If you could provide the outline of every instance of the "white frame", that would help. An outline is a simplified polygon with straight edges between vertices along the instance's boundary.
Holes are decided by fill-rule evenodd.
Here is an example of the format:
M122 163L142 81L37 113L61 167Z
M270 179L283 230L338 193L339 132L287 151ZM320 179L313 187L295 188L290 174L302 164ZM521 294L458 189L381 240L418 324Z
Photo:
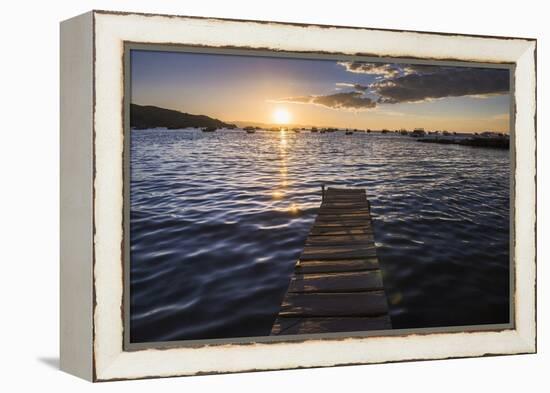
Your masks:
M293 24L93 11L62 23L61 35L62 47L61 67L62 93L61 279L61 366L64 370L93 381L233 372L374 363L397 361L536 352L536 255L535 242L536 208L536 41L531 39L487 37ZM125 42L237 48L256 48L265 50L441 60L515 64L515 137L512 151L515 155L514 209L515 247L513 255L515 261L514 328L497 331L414 334L377 337L310 339L300 342L281 342L214 345L123 351L123 294L123 208L123 58Z

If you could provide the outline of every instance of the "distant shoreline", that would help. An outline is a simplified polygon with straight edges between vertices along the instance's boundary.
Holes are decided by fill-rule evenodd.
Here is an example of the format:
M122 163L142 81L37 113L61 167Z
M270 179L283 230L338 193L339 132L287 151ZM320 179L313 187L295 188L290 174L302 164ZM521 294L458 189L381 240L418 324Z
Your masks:
M205 115L191 114L171 109L164 108L151 105L140 105L131 103L130 106L130 127L135 130L158 128L174 129L197 128L212 128L234 130L252 128L256 130L269 131L279 131L283 129L295 131L310 131L314 130L330 132L337 131L346 131L374 133L400 133L409 135L415 132L403 129L396 130L382 129L375 129L351 127L318 126L293 124L282 125L247 121L237 121L227 122ZM442 130L440 131L426 131L425 135L464 136L478 136L475 134L484 134L480 131L476 132L455 132ZM509 134L498 132L490 132L489 134L505 136Z
M321 133L345 132L347 136L356 133L394 134L415 137L420 142L426 143L453 144L476 147L483 147L505 149L509 149L509 138L508 134L490 132L478 133L461 133L445 131L425 131L419 128L412 131L403 129L391 131L387 129L377 130L352 128L289 126L278 125L274 126L244 126L240 127L235 124L228 123L205 115L196 115L153 106L143 106L135 104L130 104L130 126L132 130L159 129L173 130L180 129L198 128L206 132L214 132L218 130L245 131L250 134L257 131L278 132L285 130L292 131L296 133L304 132Z
M509 149L510 142L509 138L504 136L487 137L475 136L470 137L452 138L442 137L419 138L418 142L428 143L447 144L451 144L475 147L482 147L504 149Z
M508 134L492 134L488 135L472 134L454 134L448 135L436 134L432 134L424 136L418 136L410 132L404 133L403 131L397 132L390 132L389 135L399 137L412 137L418 142L427 143L460 145L464 146L503 149L509 149L510 142ZM276 128L246 127L219 128L189 127L168 128L166 127L150 127L148 128L132 128L132 131L157 130L162 131L174 131L178 130L187 131L201 130L204 132L213 132L217 131L230 132L244 132L248 133L263 132L272 133L284 131L290 132L294 131L285 127ZM384 135L388 133L381 130L359 130L339 129L331 128L329 132L324 129L318 129L314 131L305 128L303 129L295 130L296 133L309 133L311 132L319 134L330 133L345 133L346 135L361 134L367 134Z

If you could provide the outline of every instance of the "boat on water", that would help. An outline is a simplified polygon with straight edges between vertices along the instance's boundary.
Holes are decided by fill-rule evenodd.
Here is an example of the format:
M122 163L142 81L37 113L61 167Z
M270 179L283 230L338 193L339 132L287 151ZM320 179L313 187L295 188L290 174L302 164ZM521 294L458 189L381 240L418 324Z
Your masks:
M411 132L410 136L413 137L421 137L426 135L424 128L416 128Z
M345 135L351 135L355 132L349 130L345 132Z
M202 132L215 132L217 129L217 127L204 127L203 129L202 127Z
M256 128L251 126L246 126L248 127L244 127L243 130L250 134L254 133L256 132Z
M318 129L316 127L312 127L310 131L313 132L318 132Z

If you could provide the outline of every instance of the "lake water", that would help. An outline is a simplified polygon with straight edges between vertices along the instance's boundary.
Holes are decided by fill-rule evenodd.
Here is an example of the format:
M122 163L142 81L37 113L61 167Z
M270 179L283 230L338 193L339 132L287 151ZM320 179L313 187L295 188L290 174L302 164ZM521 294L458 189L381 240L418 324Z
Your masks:
M461 146L417 143L414 138L390 134L358 133L346 136L343 132L321 134L317 133L223 131L204 133L198 130L136 130L131 132L131 270L131 342L140 342L260 336L268 335L288 285L292 271L321 201L320 184L364 188L371 203L375 237L394 328L437 327L508 322L509 296L509 151Z

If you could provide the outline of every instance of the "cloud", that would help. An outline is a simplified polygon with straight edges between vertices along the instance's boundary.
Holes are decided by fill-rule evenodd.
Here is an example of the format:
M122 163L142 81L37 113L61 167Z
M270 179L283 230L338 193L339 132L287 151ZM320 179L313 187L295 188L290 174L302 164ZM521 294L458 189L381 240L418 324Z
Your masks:
M325 95L310 95L284 98L273 102L299 103L319 105L334 109L352 110L356 111L375 108L378 104L418 103L442 98L467 96L482 99L495 95L509 93L509 71L504 69L476 68L406 64L399 64L348 62L340 62L349 72L375 75L374 81L369 84L342 82L336 83L336 89L350 89L354 90Z
M375 75L380 75L387 78L392 78L400 74L400 70L397 66L393 64L381 63L371 63L357 62L353 61L351 62L338 62L338 64L345 67L348 72L368 74Z
M336 83L336 86L353 88L354 89L358 91L367 91L369 88L369 86L367 86L359 84L348 83L340 82L341 83Z
M348 72L372 75L374 75L378 78L392 79L401 76L413 74L429 74L438 72L442 69L451 67L444 67L431 65L415 64L387 63L348 62L339 62L338 64L345 67Z
M371 92L379 96L378 103L386 103L415 102L448 97L473 96L483 96L508 93L510 88L509 83L509 74L508 70L474 68L444 67L431 67L435 69L426 74L426 70L418 73L414 72L395 78L370 84Z
M273 102L288 103L297 103L314 104L323 106L334 109L359 110L373 108L376 106L376 102L370 98L363 96L362 92L354 91L353 92L339 93L328 95L315 95L284 98Z
M403 75L416 74L429 74L439 72L443 69L448 68L448 67L435 66L431 65L415 64L402 64L400 65Z

